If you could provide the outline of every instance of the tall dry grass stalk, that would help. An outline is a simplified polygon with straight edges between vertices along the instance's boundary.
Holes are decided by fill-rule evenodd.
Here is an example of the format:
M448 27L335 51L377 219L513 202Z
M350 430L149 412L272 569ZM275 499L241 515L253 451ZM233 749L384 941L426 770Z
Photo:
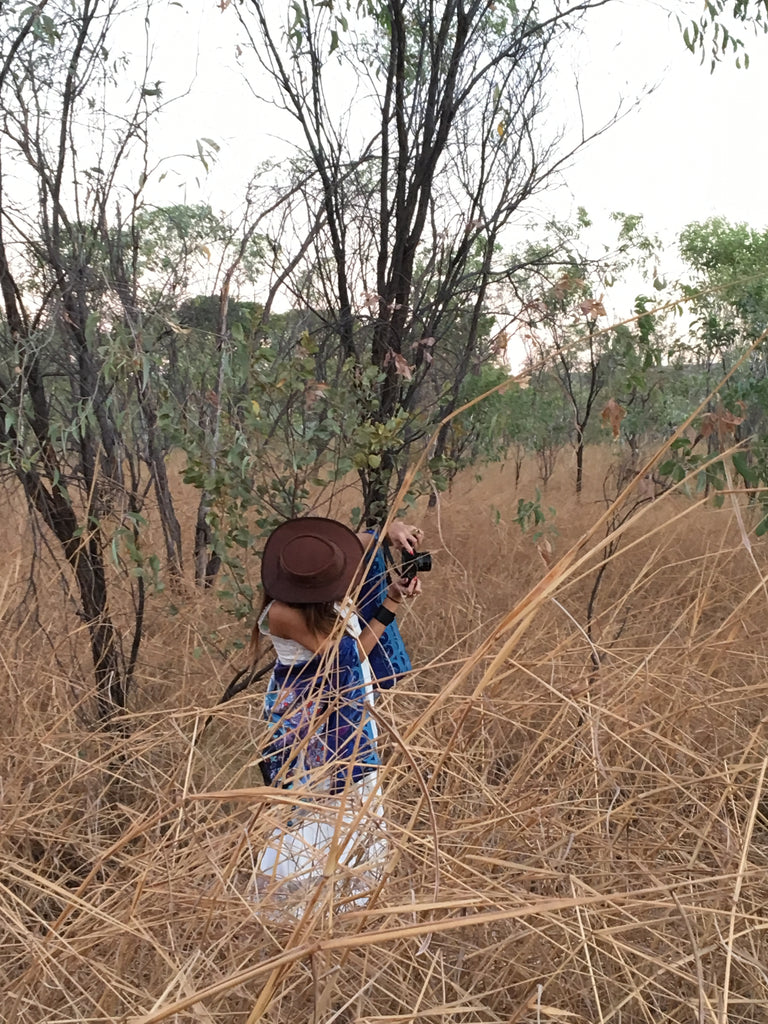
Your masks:
M164 599L155 598L125 736L95 732L86 640L50 565L50 585L28 593L29 543L18 508L6 518L6 575L0 594L2 716L0 852L0 1018L10 1024L77 1021L358 1022L701 1024L765 1022L768 994L768 797L763 796L767 762L766 542L746 550L741 535L752 514L744 502L717 510L674 493L647 504L631 521L605 571L589 637L584 614L605 541L599 530L548 593L531 602L547 571L535 545L514 523L516 495L512 474L495 468L480 482L460 479L435 511L420 514L436 566L403 626L417 669L379 704L386 758L383 775L392 857L380 889L368 907L334 911L332 878L326 881L303 919L282 918L248 896L255 854L284 807L285 795L263 788L256 764L263 732L259 717L260 690L216 708L210 728L201 727L238 665L211 635L215 625L232 639L240 628L224 622L210 595L189 594L172 616ZM599 488L608 454L591 452L592 472L580 503L571 498L569 469L562 463L544 499L559 510L555 558L582 539L604 510Z

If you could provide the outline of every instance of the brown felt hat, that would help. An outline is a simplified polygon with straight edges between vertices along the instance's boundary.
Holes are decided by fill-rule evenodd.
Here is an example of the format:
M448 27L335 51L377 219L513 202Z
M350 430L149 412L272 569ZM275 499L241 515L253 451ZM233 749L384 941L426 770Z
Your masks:
M275 529L267 540L262 557L261 576L265 591L272 598L288 603L319 603L339 600L344 597L363 557L363 546L356 534L346 526L334 520L316 517L304 517L285 522Z

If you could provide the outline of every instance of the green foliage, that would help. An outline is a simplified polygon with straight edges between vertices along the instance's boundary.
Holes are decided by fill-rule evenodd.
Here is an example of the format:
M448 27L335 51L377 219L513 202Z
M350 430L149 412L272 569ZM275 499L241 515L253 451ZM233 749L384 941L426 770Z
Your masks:
M395 444L403 431L404 413L399 413L384 423L360 418L361 403L371 400L377 373L374 367L363 372L349 359L334 382L317 380L318 347L306 331L292 344L272 325L272 339L253 340L248 347L248 360L233 358L229 363L220 399L223 411L219 449L213 470L204 447L204 437L191 426L183 443L188 459L184 481L210 494L213 503L209 515L214 547L226 570L226 582L217 592L230 610L239 617L250 614L253 594L246 581L244 555L280 522L312 510L356 471L375 465L382 451ZM290 318L283 323L291 331Z
M684 43L691 53L700 55L701 64L709 57L710 71L714 71L717 64L727 52L735 56L736 67L747 69L749 65L749 55L746 51L744 40L740 37L744 29L751 29L754 35L765 34L768 30L768 0L703 0L698 18L684 21L678 16L678 23L682 30Z
M541 505L542 496L540 491L537 487L534 499L519 498L514 519L523 533L533 530L532 538L536 542L546 535L554 536L559 532L553 523L556 516L556 509L551 506L545 509Z
M469 465L500 461L505 457L514 435L514 423L515 397L521 394L520 388L514 384L501 391L496 391L453 419L448 428L449 438L443 457L443 466L435 462L432 467L434 475L446 475L449 479L462 468ZM509 379L507 372L499 366L483 365L478 372L465 377L459 393L459 405L462 406L488 393Z
M722 376L744 357L748 357L719 391L719 404L715 402L707 414L719 433L743 440L750 466L760 473L768 435L768 347L764 338L768 323L768 231L758 231L742 223L731 224L719 217L689 225L681 235L681 253L695 275L691 282L687 282L692 316L691 338L688 347L689 358L697 366L703 394L717 386ZM720 409L730 410L726 420Z
M696 336L701 346L697 354L706 356L714 353L722 359L725 354L737 354L739 345L749 344L761 335L768 325L768 230L759 232L742 223L732 224L721 218L713 218L705 222L691 224L681 234L680 247L683 258L698 277L691 285L696 318L694 323Z
M688 438L681 438L672 443L670 455L658 468L659 475L668 479L670 485L677 486L682 484L682 491L690 496L711 494L714 507L721 507L724 500L724 492L729 484L724 459L704 452L696 452L693 444ZM728 456L735 474L735 482L740 482L749 496L749 506L753 511L754 534L758 538L768 533L768 445L764 440L745 449L733 452Z
M122 241L126 248L136 247L137 273L150 301L159 300L167 309L169 303L182 301L194 286L215 279L218 268L232 256L241 244L239 231L230 224L225 216L215 213L210 206L202 204L191 206L178 203L172 206L141 210ZM264 259L264 240L260 235L248 241L239 260L236 283L253 282L259 275Z
M518 275L515 289L525 297L524 313L531 367L534 371L537 393L546 394L539 384L555 381L570 412L568 434L576 455L575 489L580 492L585 444L601 437L596 425L606 407L615 415L608 418L617 437L623 433L635 452L642 432L652 427L659 405L656 396L660 365L671 353L662 318L654 310L654 302L646 295L639 295L634 303L635 322L611 328L604 299L608 290L631 275L641 275L657 289L664 287L657 270L661 242L646 232L641 216L615 212L611 217L617 228L615 243L594 256L584 233L590 219L583 210L574 225L550 224L550 236L532 248L537 255L537 266ZM542 480L553 461L542 449L543 467ZM622 427L618 427L618 414L623 414Z
M737 451L733 453L732 458L733 465L745 488L750 494L750 504L756 507L758 512L755 528L755 536L761 537L768 533L768 441L762 438L759 442L753 443L748 451Z

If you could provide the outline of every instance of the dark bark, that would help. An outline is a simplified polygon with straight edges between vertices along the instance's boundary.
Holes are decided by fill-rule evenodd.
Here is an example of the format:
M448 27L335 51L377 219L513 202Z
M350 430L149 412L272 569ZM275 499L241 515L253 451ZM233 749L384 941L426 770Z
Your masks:
M74 574L84 620L88 629L96 683L99 721L106 726L110 726L119 712L125 710L127 693L119 639L109 612L106 577L98 530L86 534L76 516L68 496L62 488L45 484L39 475L31 471L16 471L31 506L35 509L60 543Z
M583 432L579 429L576 446L576 469L575 490L576 496L580 495L582 491L583 481L584 449L584 441Z

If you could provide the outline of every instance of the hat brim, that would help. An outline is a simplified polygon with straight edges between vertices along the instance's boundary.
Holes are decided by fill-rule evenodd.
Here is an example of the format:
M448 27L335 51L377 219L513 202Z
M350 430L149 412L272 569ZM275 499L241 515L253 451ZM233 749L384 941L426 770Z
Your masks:
M293 604L305 604L322 603L341 600L347 592L359 568L364 552L363 546L356 533L338 521L319 517L303 517L285 522L277 527L267 539L262 557L261 576L263 587L269 598ZM281 565L281 555L285 547L290 541L307 534L329 541L338 547L343 557L343 568L339 576L333 581L324 585L300 586L286 576Z

